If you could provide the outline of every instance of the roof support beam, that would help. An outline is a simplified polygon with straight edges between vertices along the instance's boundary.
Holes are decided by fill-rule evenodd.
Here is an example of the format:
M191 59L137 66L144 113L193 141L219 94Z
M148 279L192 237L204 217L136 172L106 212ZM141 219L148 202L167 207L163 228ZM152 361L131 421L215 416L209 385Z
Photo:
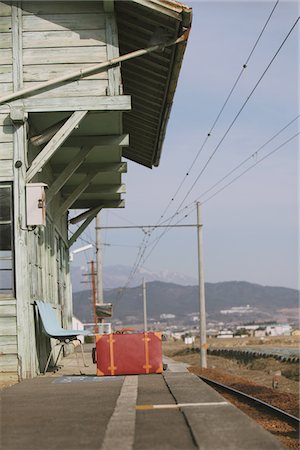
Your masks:
M27 172L26 181L27 183L31 181L34 176L39 172L54 154L61 146L74 129L81 121L84 118L88 111L75 111L71 116L53 137L38 155L34 160L31 165Z
M79 149L80 150L73 160L69 163L52 184L47 192L46 197L47 204L49 204L54 197L65 184L74 173L77 169L85 160L93 148L94 147L87 147Z
M120 199L116 200L98 199L79 199L79 200L75 202L72 206L73 209L85 209L94 208L98 206L99 204L103 208L124 208L125 206L125 201Z
M87 218L86 219L81 225L74 233L68 241L68 244L69 248L73 245L78 238L85 230L99 212L103 206L99 206L88 211L80 215L81 217L83 214L87 214ZM72 219L73 220L77 218ZM77 222L72 222L75 223Z
M105 194L119 194L126 193L126 185L124 184L93 184L95 185L91 185L86 189L85 193L88 194L92 194L96 193L100 195ZM63 195L67 195L71 194L74 190L75 186L73 185L68 185L67 187L63 189Z
M105 135L99 136L101 135L87 136L72 136L65 141L63 147L80 147L78 146L84 147L91 146L95 147L104 146L129 146L129 134L123 134L121 135Z
M98 174L98 170L97 170L92 173L88 174L84 179L62 204L58 210L56 214L56 216L61 217L72 205L86 189L92 181Z
M113 172L120 173L126 173L127 171L127 163L125 162L122 162L118 163L105 163L97 164L97 168L99 173L109 173ZM94 163L86 162L85 164L85 162L79 166L76 171L76 174L86 174L94 169L95 165ZM52 169L55 174L59 174L64 170L65 166L62 164L54 164L53 166L52 164ZM52 186L51 186L47 193L48 195L48 193Z
M37 97L29 98L25 98L21 100L15 100L10 103L11 107L17 107L22 108L27 112L64 112L71 111L69 112L86 110L93 111L109 111L113 110L118 111L122 111L131 110L131 97L128 95L120 95L116 96L104 96L92 97L90 96L58 98L35 98ZM10 113L10 107L6 104L0 105L0 113Z

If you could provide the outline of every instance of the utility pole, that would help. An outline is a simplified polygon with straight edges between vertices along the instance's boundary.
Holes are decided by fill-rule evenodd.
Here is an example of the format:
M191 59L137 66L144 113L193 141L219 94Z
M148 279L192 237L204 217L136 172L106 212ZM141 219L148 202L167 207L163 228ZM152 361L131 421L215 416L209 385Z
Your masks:
M146 291L146 287L145 278L143 278L143 301L144 319L144 331L146 332L148 331L147 320L147 304Z
M95 269L95 264L93 260L91 262L91 272L92 290L92 297L93 305L94 329L94 333L97 334L98 332L98 324L96 310L96 289L95 276L96 278Z
M203 245L202 228L201 207L200 202L197 202L197 231L198 253L198 266L199 288L199 309L200 343L200 368L207 368L207 353L206 330L206 322L205 299L204 271L203 268Z
M101 243L101 237L100 232L101 234L100 221L100 211L96 216L96 267L97 275L96 279L97 281L96 285L97 295L97 304L102 304L104 303L103 298L103 289L102 268L102 264Z

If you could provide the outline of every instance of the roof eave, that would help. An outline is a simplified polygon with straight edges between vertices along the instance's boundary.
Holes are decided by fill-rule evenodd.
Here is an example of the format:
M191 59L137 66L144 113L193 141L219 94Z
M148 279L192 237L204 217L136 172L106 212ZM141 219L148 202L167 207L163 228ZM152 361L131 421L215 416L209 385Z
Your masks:
M171 111L174 97L177 85L182 64L187 43L187 39L185 42L181 44L176 46L176 51L174 59L173 66L169 83L167 90L168 90L164 107L163 118L157 142L157 146L154 159L153 164L156 168L159 164L167 126ZM182 12L183 16L182 24L182 28L186 28L190 29L192 20L192 9L187 9Z

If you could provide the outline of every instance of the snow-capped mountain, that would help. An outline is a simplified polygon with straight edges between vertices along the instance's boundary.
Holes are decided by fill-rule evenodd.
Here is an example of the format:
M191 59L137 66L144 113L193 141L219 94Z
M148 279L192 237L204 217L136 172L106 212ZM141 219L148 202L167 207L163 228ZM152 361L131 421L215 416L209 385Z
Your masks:
M138 270L127 287L132 287L140 285L144 278L146 282L153 281L159 281L179 284L184 286L189 285L196 285L198 280L194 277L180 273L166 270L155 272L143 268ZM127 283L132 270L132 267L121 265L115 265L113 266L106 266L103 270L103 281L104 289L108 289L122 287ZM73 289L73 292L75 292L88 289L88 284L85 283L90 279L86 274L90 271L85 267L71 266L71 273Z

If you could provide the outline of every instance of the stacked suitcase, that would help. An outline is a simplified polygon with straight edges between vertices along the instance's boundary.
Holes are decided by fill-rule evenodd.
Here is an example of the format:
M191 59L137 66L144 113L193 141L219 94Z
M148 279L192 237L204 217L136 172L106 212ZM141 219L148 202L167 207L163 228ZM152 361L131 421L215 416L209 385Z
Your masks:
M138 374L163 373L161 333L153 332L145 332L141 333L120 333L96 335L96 345L94 361L97 365L97 376L131 375Z

